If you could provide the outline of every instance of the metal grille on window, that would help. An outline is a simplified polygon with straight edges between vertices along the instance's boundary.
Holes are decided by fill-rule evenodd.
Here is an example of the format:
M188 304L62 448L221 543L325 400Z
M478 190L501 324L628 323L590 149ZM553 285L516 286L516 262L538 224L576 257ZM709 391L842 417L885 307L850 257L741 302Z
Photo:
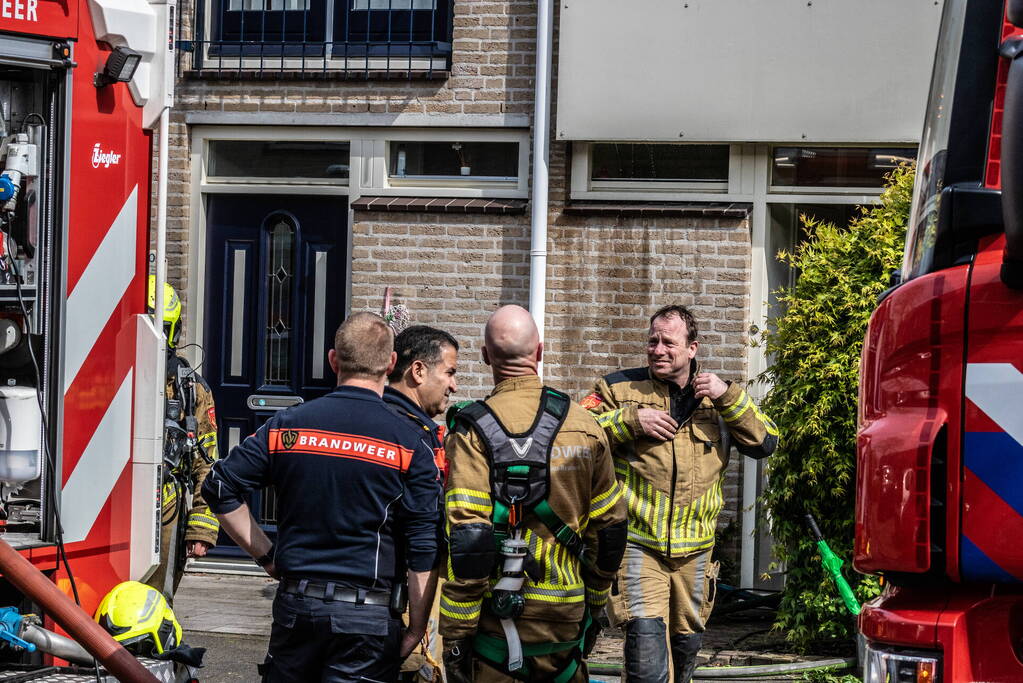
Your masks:
M265 347L266 366L265 371L265 381L269 384L289 384L291 377L290 345L293 326L291 306L291 288L294 271L294 247L295 227L289 218L281 217L271 224L269 238L269 251L266 277L267 289L267 305Z

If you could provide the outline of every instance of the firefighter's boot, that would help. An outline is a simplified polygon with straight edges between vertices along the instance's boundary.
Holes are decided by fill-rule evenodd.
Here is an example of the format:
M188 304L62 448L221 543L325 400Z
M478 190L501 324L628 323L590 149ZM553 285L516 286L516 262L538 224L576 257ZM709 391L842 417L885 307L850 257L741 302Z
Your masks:
M674 683L689 683L693 677L697 662L699 652L702 642L702 633L694 634L677 634L671 637L671 648L674 672Z
M630 683L668 683L668 656L665 624L661 618L638 618L627 622L624 652L626 680Z

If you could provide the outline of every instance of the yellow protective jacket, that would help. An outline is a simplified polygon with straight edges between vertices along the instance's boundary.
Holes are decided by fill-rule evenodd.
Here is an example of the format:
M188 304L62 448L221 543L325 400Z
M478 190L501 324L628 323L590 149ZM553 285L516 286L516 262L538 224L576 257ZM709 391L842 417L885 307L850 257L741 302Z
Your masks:
M715 401L705 397L697 403L691 392L652 377L648 368L642 367L611 373L598 381L593 392L583 399L582 405L593 414L613 445L616 476L624 484L629 523L628 539L667 558L680 557L713 548L717 518L723 505L722 480L729 458L729 440L742 454L757 458L766 457L774 451L778 438L777 427L757 407L744 389L731 382L726 392ZM681 424L673 440L663 441L644 436L637 414L640 408L651 408L669 412ZM698 369L694 360L690 369L690 378L695 377Z
M546 499L556 515L584 540L588 558L597 551L601 531L624 522L626 516L621 487L615 479L609 446L603 433L591 417L577 405L571 402L564 422L554 439L550 457L550 483ZM557 641L565 639L565 624L581 624L587 604L595 609L604 606L615 570L601 571L592 560L584 571L578 558L567 550L535 515L527 512L524 523L528 554L524 592L526 607L516 624L524 644ZM482 439L475 431L460 423L446 438L445 448L450 468L445 497L448 536L457 525L492 525L493 506L489 462ZM497 635L503 634L498 621L483 605L500 573L500 554L488 578L474 579L459 576L449 555L447 582L442 585L440 607L440 633L446 639L465 638L480 630ZM530 431L540 405L542 385L538 376L510 378L497 385L486 403L506 430L513 434ZM619 534L617 543L624 549L624 538Z
M188 483L192 497L192 504L188 511L184 541L202 541L214 546L218 537L219 523L201 496L201 489L203 482L218 454L216 415L212 393L207 383L199 374L193 375L195 394L195 415L198 424L197 447L183 457L190 458L191 477ZM176 519L180 504L179 498L187 493L181 490L175 478L165 477L162 489L162 519L164 525L171 523ZM171 400L180 399L174 381L169 378L166 387L166 397ZM182 424L185 414L169 417Z

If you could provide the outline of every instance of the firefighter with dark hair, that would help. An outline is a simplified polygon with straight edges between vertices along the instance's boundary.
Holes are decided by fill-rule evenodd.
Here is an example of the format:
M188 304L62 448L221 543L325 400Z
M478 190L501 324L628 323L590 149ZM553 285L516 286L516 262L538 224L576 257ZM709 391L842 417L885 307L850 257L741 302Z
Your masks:
M388 386L384 388L383 400L394 413L411 424L434 454L435 463L443 479L448 471L443 444L445 427L433 420L445 412L450 395L458 391L456 378L459 344L449 333L429 326L417 325L405 329L395 337L394 346L397 362L388 376ZM438 604L435 600L430 617L422 655L413 653L402 666L403 673L417 672L421 679L434 680L434 671L441 657L438 629ZM438 506L438 519L442 521L442 509ZM438 562L443 560L444 554L438 552ZM443 525L438 523L438 531L443 532ZM443 545L443 537L437 541Z
M496 386L488 399L465 406L455 417L455 425L445 444L450 467L445 496L449 546L448 581L442 586L441 615L445 672L451 682L529 680L564 682L588 680L584 660L599 631L596 615L605 606L611 581L620 564L625 544L626 517L621 488L615 479L607 439L591 417L563 393L543 385L536 372L543 353L538 331L529 313L517 305L498 308L486 325L482 359L491 367Z
M187 557L204 557L216 543L219 531L219 521L210 511L200 492L203 481L218 456L216 416L212 393L204 378L176 353L180 334L182 305L173 287L164 283L164 327L167 341L165 434L162 489L161 563L145 582L160 591L171 603L182 578ZM155 277L149 276L149 310L155 307Z
M394 367L393 334L382 317L366 312L352 314L338 329L328 360L339 384L331 394L278 412L214 466L202 490L227 533L271 576L281 579L273 604L273 621L266 659L260 668L264 683L306 682L395 681L402 661L423 638L436 586L437 516L441 488L432 450L423 443L420 431L395 416L382 400L385 377ZM277 545L273 544L255 521L246 502L251 491L274 485L278 495ZM401 623L407 597L408 628Z
M628 544L609 607L612 624L625 626L625 679L647 683L667 683L669 674L668 647L669 641L675 682L691 680L707 619L712 608L718 565L711 560L718 514L723 504L722 481L732 443L742 455L763 459L775 450L779 432L739 384L722 381L715 373L700 372L695 359L698 347L696 320L683 305L662 307L651 316L647 344L648 366L615 372L604 377L581 403L593 414L613 445L615 473L624 487L629 512Z

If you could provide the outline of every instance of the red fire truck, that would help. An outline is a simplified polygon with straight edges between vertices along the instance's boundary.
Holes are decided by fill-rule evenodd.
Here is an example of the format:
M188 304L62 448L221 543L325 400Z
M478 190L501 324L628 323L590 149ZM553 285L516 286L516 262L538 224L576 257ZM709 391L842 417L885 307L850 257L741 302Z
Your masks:
M162 457L164 349L160 322L146 315L148 255L153 244L158 291L162 292L164 219L156 210L156 230L150 235L152 161L155 151L165 169L167 116L173 92L173 46L176 5L171 0L0 0L0 535L67 594L73 593L65 566L71 567L83 610L91 615L102 598L119 581L143 578L159 561L159 480ZM33 608L32 601L0 575L0 605ZM19 653L0 648L0 662L19 658Z
M855 568L885 576L884 595L864 606L858 623L867 643L865 679L868 683L922 681L1023 681L1023 60L1023 3L1018 0L945 0L926 122L919 153L914 202L903 269L896 285L885 294L870 322L862 360L859 417Z

